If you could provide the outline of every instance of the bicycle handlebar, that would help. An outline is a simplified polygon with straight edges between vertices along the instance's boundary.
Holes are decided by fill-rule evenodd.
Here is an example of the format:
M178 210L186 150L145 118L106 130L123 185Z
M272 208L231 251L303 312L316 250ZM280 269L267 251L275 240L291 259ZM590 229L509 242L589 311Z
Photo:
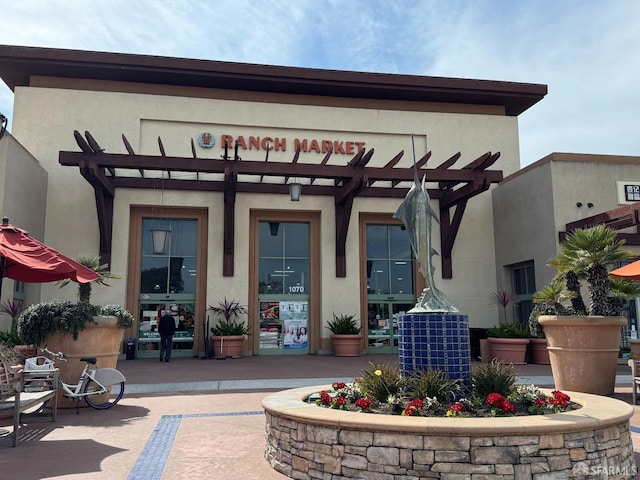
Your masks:
M68 361L67 360L65 356L62 352L57 352L57 353L50 350L49 350L47 345L46 345L42 348L40 348L40 351L61 360L66 361Z

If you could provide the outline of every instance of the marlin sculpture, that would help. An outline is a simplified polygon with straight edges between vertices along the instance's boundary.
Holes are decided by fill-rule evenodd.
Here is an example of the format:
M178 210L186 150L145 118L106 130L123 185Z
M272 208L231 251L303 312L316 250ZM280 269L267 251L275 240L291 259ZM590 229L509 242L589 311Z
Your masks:
M439 223L437 216L431 207L429 195L426 186L426 175L420 184L418 176L415 153L415 147L412 133L412 140L414 159L414 183L403 201L392 217L402 220L408 232L413 253L420 265L419 270L425 279L426 286L411 313L426 312L449 312L454 313L459 311L447 296L435 287L434 274L434 269L431 258L439 253L431 245L432 219Z

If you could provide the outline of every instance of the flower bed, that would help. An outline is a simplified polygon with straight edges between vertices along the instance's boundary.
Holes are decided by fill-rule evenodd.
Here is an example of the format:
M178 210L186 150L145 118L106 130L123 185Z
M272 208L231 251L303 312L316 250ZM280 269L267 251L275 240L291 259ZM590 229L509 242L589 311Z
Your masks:
M436 398L414 399L407 400L402 395L389 395L386 402L381 402L367 395L367 391L362 389L359 383L349 384L342 382L334 382L329 390L323 390L310 396L307 401L326 408L378 414L413 416L482 417L537 415L556 413L579 409L581 405L570 401L570 396L560 391L553 390L550 397L535 385L515 385L511 387L507 396L497 392L490 393L484 398L462 398L453 402L443 403Z
M636 469L628 422L634 412L631 406L616 399L566 391L582 409L542 415L483 418L422 417L395 415L380 415L324 408L308 402L309 397L331 387L316 386L289 390L272 394L263 401L266 417L266 459L274 469L292 478L320 478L324 480L361 479L391 480L429 478L470 478L474 475L503 479L532 478L537 474L544 474L546 478L569 478L578 474L585 476L592 472L614 469L632 479ZM547 396L552 397L551 390L542 390Z

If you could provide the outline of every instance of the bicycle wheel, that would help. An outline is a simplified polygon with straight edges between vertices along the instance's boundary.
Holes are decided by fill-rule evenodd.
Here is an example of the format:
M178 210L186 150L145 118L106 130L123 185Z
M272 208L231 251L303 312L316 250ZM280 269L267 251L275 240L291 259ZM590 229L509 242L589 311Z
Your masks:
M90 378L85 384L84 393L89 395L85 396L86 403L91 407L95 409L107 409L117 404L122 397L124 393L125 382L122 382L103 385L108 389L108 393L92 394L92 392L100 391L102 388L96 381Z
M33 378L35 379L25 380L23 386L23 392L37 392L48 391L53 390L54 386L52 381L48 379L41 379ZM41 404L35 406L24 411L22 415L35 415L41 413L47 406L49 402L49 398Z

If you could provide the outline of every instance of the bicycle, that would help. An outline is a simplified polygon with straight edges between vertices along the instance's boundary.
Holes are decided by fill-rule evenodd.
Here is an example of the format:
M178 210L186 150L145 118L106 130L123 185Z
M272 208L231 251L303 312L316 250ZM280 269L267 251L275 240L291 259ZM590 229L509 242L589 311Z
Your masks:
M93 357L84 357L79 360L86 363L76 384L65 383L62 379L58 377L58 383L64 392L63 397L77 400L76 409L79 414L79 403L82 398L91 407L99 410L111 408L118 403L124 394L125 383L126 379L121 372L113 368L96 368L97 359ZM54 361L44 356L27 359L25 370L31 372L32 379L24 384L25 391L32 391L53 389L52 382L43 375L43 378L33 378L33 374L41 371L46 372L53 367ZM53 352L46 346L39 350L51 357L67 362L67 357L61 352ZM26 415L39 413L47 407L47 400L43 404L29 411ZM106 401L99 401L97 396L107 396L101 398Z

